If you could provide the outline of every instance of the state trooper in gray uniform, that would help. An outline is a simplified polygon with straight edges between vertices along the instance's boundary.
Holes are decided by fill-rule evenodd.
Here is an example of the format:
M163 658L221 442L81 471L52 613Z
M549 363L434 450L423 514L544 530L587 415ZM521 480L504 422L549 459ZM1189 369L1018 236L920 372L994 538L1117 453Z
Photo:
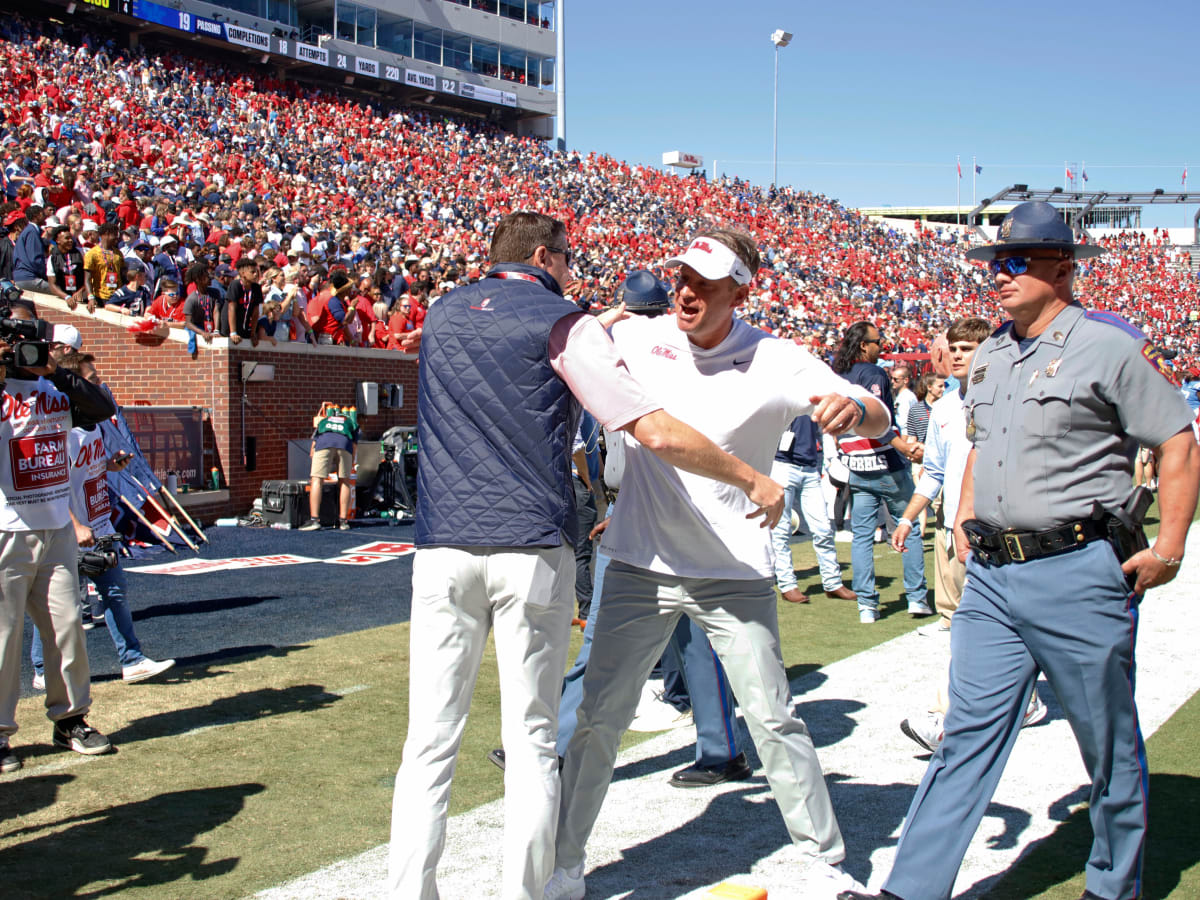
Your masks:
M1002 307L1012 319L981 345L974 359L964 403L972 443L956 527L956 544L967 559L967 582L951 636L950 702L943 743L934 755L910 807L891 874L879 895L843 891L839 899L947 900L963 858L1003 771L1040 669L1050 682L1073 729L1091 782L1090 815L1094 836L1082 900L1129 900L1140 896L1147 813L1148 771L1134 700L1134 650L1140 598L1147 589L1170 581L1178 572L1200 482L1200 451L1189 427L1190 409L1166 374L1161 358L1142 333L1110 313L1087 311L1072 298L1075 259L1103 252L1098 247L1074 244L1072 230L1049 203L1021 203L1003 220L996 243L968 251L967 258L990 263ZM1153 547L1146 546L1137 509L1131 511L1132 461L1139 442L1154 448L1162 465L1159 533Z

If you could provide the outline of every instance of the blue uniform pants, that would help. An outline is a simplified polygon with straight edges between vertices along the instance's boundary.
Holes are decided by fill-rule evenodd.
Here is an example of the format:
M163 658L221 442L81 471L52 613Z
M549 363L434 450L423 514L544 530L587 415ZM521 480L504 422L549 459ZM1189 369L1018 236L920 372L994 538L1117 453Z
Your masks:
M903 469L892 472L850 473L852 549L852 589L857 595L859 608L877 610L879 605L879 595L876 589L874 565L874 539L881 507L885 505L896 521L901 517L915 490L910 470ZM904 591L909 602L926 604L926 584L921 533L914 528L905 544L907 551L902 555Z
M1099 541L1062 555L992 568L969 560L963 598L951 632L950 699L943 742L935 754L910 806L892 872L884 887L905 900L947 900L966 851L995 790L1015 741L1039 667L1049 681L1075 734L1092 789L1089 800L1094 840L1086 867L1087 890L1107 900L1129 900L1140 895L1148 795L1148 769L1134 701L1134 657L1139 597L1129 592L1115 554L1107 543Z
M676 628L666 652L682 670L687 684L697 734L696 761L700 765L715 766L727 763L741 753L740 734L734 715L734 698L725 673L702 629L685 616ZM576 728L578 708L583 696L583 681L591 649L604 578L610 559L606 554L597 553L593 597L584 633L583 643L571 668L564 679L558 721L557 753L563 757Z

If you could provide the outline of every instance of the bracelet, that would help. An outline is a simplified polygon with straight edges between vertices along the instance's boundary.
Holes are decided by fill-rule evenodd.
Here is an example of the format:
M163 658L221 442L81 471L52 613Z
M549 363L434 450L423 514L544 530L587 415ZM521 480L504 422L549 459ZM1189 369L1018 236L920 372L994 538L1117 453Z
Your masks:
M866 411L865 404L860 400L854 397L847 398L859 408L859 417L852 427L855 428L859 425L862 424L866 416Z
M906 517L900 517L897 521L897 525L906 525L912 530L915 526L914 522Z
M1177 568L1181 563L1183 558L1166 558L1158 554L1153 548L1149 548L1149 551L1153 557L1168 568Z

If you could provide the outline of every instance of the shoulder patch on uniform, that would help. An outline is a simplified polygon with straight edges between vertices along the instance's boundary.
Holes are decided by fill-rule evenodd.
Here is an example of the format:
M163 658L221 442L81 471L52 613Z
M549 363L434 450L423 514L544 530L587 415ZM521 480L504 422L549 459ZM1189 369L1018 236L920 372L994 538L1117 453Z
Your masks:
M1165 378L1174 386L1179 387L1180 383L1176 377L1174 371L1168 363L1162 352L1149 341L1147 340L1141 351L1142 356Z
M1132 337L1139 339L1146 339L1145 334L1140 330L1121 317L1113 313L1105 311L1085 310L1083 314L1085 319L1104 323L1116 327Z

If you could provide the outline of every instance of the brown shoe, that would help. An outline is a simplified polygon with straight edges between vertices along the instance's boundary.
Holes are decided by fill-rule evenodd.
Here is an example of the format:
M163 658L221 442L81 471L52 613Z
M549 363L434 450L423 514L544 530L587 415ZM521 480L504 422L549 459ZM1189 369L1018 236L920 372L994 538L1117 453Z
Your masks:
M825 594L828 598L851 601L857 601L857 595L849 588L843 585L833 591L826 591Z
M781 592L781 597L786 601L792 603L809 603L809 597L804 594L797 588L793 588L786 591Z

